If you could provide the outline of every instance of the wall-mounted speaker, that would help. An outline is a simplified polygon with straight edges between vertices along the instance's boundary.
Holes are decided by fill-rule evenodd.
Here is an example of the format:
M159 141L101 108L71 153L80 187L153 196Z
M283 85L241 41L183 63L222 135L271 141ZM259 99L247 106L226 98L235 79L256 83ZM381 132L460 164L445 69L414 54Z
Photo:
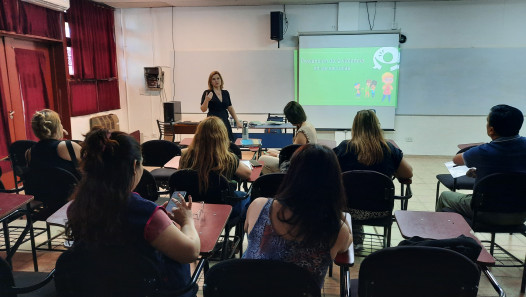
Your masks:
M283 40L283 12L279 11L272 11L270 14L270 39L272 40L276 40L278 41Z

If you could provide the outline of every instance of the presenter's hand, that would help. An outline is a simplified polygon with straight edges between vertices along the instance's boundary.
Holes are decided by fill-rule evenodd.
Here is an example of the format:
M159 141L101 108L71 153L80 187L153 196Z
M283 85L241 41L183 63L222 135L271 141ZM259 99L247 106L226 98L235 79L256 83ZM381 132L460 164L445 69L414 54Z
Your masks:
M237 128L243 128L243 126L241 122L239 121L237 121Z
M211 90L207 95L205 99L208 101L212 100L213 96L213 92Z

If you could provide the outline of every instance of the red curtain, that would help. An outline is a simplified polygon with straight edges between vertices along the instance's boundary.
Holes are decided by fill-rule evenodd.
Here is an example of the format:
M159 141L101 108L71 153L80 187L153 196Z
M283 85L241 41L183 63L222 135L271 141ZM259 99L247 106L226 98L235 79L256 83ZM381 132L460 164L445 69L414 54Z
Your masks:
M120 105L118 83L116 79L111 81L97 81L97 89L99 110L104 111L108 110L119 109Z
M39 110L50 107L49 99L47 95L48 94L45 82L44 72L43 70L45 66L45 56L42 52L31 50L17 48L15 51L15 56L20 85L20 91L24 107L24 112L26 127L26 133L27 139L38 140L33 134L31 126L31 119L34 113Z
M68 11L68 21L70 29L74 62L74 71L76 76L81 79L105 79L117 77L115 36L114 31L114 14L113 10L102 7L88 0L72 0L70 9Z
M62 39L62 19L63 13L24 2L20 2L19 5L20 24L18 33L40 36L56 39Z
M8 0L0 0L0 30L10 31L12 32L16 32L18 27L18 1Z
M73 58L73 64L75 76L80 81L70 82L71 90L72 116L76 116L120 108L119 94L117 76L116 49L114 27L114 10L88 0L71 0L68 12L68 21L70 29ZM74 89L87 88L89 84L91 93L73 92Z
M70 86L71 106L72 116L77 116L95 113L98 112L97 95L97 83L94 81L90 82L70 82Z

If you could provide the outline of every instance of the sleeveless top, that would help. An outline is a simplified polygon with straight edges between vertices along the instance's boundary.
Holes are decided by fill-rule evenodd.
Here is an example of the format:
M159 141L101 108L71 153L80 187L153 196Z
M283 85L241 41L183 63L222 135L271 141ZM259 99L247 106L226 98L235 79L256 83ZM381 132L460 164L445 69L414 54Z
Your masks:
M318 142L317 140L317 136L316 131L314 126L308 122L304 122L302 126L297 130L297 133L302 132L305 136L307 140L307 143L314 143L314 144Z
M28 163L29 168L36 168L40 169L51 168L60 168L65 170L71 173L78 178L80 178L80 174L72 161L65 160L60 157L57 152L57 148L59 144L62 140L50 139L42 139L32 147L30 152L31 158L29 164Z
M332 263L332 259L330 253L330 248L327 243L321 243L315 246L307 246L301 242L285 239L275 232L270 221L270 210L274 199L269 198L267 202L264 206L252 230L248 235L248 246L242 258L253 259L261 259L278 260L293 263L309 271L317 281L318 285L322 288L324 283L324 279L327 272L328 268Z
M161 287L169 289L180 289L190 283L190 269L189 264L182 264L165 256L159 251L154 248L145 238L145 228L151 217L159 206L152 202L141 197L136 193L131 193L128 202L128 207L125 213L127 226L127 231L132 241L138 251L156 263L158 268L161 273Z

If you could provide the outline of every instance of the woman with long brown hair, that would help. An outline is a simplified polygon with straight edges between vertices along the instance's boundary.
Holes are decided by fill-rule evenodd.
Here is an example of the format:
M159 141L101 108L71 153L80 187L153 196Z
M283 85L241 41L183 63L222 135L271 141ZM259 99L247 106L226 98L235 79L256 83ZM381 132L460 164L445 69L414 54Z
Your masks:
M389 142L384 139L379 121L374 110L362 110L357 112L353 122L351 133L352 139L342 141L334 150L338 158L342 172L354 170L369 170L379 172L390 177L396 177L400 179L412 178L412 168L409 164L403 157L402 151ZM360 211L353 211L351 208L350 212L352 218L366 219L385 216L390 214ZM364 238L354 236L355 248L359 248ZM363 226L353 224L353 229L356 234L363 230Z
M190 283L190 273L189 264L197 259L200 249L200 240L194 224L191 208L191 196L187 204L182 196L177 208L167 211L162 207L141 197L132 191L140 181L143 170L140 146L134 138L123 132L111 132L95 126L86 136L81 153L82 158L81 165L83 177L72 197L73 201L68 210L68 222L66 226L66 234L74 243L73 248L102 249L106 246L121 245L135 249L139 253L152 260L162 274L162 287L167 288L180 289ZM176 227L175 222L181 227Z
M204 193L208 190L209 180L208 180L210 172L215 172L231 181L236 176L242 179L249 179L251 172L250 168L241 162L235 154L229 151L230 144L227 130L222 120L214 116L203 119L198 126L192 142L187 149L183 150L179 165L179 169L191 169L198 172L200 193ZM249 200L248 198L234 205L231 216L234 217L245 212ZM242 196L245 194L238 191L238 195Z

